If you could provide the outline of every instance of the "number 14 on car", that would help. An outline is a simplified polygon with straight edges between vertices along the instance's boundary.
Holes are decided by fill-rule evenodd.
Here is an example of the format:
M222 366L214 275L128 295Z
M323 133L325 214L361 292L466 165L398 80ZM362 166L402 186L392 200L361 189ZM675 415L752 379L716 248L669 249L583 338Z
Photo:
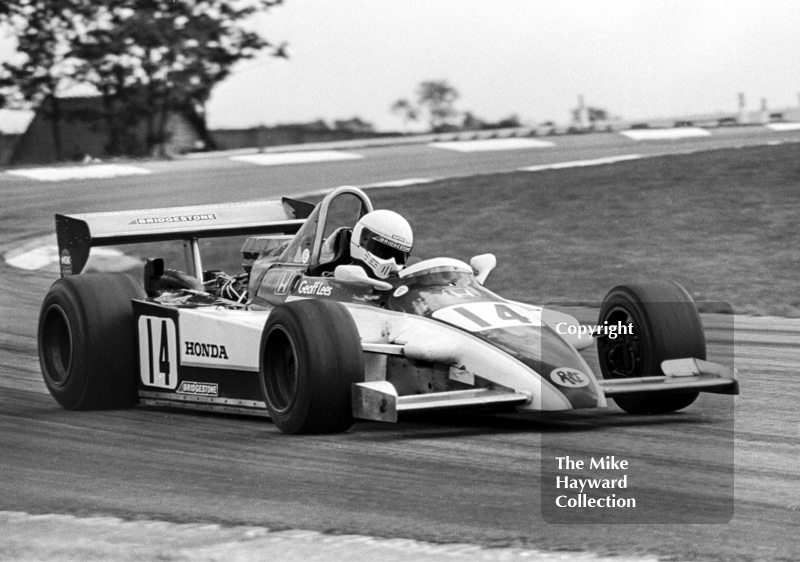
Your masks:
M144 385L170 389L177 388L177 343L175 323L172 319L162 317L146 316L140 316L138 324L140 367L140 376Z

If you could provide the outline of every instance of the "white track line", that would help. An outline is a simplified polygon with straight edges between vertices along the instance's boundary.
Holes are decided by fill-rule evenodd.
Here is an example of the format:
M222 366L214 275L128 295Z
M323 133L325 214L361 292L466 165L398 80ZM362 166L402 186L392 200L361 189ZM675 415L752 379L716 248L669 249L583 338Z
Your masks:
M174 523L159 521L126 521L113 517L95 517L81 518L69 515L32 515L22 512L0 511L0 551L11 552L14 559L27 560L79 560L88 558L126 562L140 560L175 559L209 562L219 560L264 560L266 553L278 553L273 558L288 561L342 561L357 562L377 560L384 562L398 562L410 560L417 562L437 562L443 560L455 562L481 562L519 560L538 562L656 562L654 557L607 557L587 552L548 552L518 547L504 547L490 548L472 544L437 544L409 539L376 538L363 535L337 535L301 530L271 531L265 527Z
M587 160L572 161L530 166L517 169L519 171L538 172L538 171L581 167L602 165L625 161L634 160L643 158L643 155L637 154L632 154L628 155L623 155Z
M408 178L406 179L393 180L382 182L378 182L353 186L362 189L373 189L397 187L404 187L414 185L431 183L445 178ZM305 192L300 196L310 197L323 196L336 189L344 186L335 186L337 187L325 188L309 192Z
M786 123L775 123L767 124L766 128L776 132L800 130L800 122L788 122Z
M359 187L363 189L372 188L402 187L414 185L430 183L438 180L435 178L409 178L407 179L403 179L359 185Z
M231 160L264 166L271 166L323 162L354 160L364 158L361 155L338 151L307 151L295 152L246 155L231 157Z
M58 271L59 259L58 247L50 237L32 240L18 249L10 251L4 255L5 262L15 268L31 271L49 270ZM96 247L91 249L90 257L85 270L122 271L140 265L140 260L127 256L117 249L102 247Z
M52 234L30 239L16 243L14 248L7 251L3 256L3 260L11 266L27 270L39 270L58 262L58 256L56 234Z
M105 179L119 176L140 175L151 174L150 170L134 166L111 164L94 164L85 166L28 168L7 171L8 174L26 177L40 181L60 181L82 179Z
M686 138L706 137L712 135L708 130L694 127L679 127L671 129L634 129L620 132L620 134L630 139L639 141L654 140L668 140Z
M29 271L40 270L52 265L57 264L59 260L58 247L54 245L50 246L41 246L17 255L10 257L7 256L5 261L13 267Z
M431 147L465 153L474 152L496 151L507 150L537 149L553 147L554 143L546 141L524 138L505 138L501 139L495 139L464 141L442 142L435 142L427 145Z

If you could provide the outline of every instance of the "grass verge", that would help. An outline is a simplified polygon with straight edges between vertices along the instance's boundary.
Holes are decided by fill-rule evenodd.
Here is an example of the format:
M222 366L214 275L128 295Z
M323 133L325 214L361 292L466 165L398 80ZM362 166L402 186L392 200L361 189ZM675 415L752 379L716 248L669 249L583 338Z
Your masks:
M566 301L599 301L615 284L650 279L671 279L683 284L697 301L728 301L736 314L800 316L800 292L798 288L800 256L800 144L790 144L659 157L604 166L526 173L522 172L445 180L437 183L369 193L376 207L393 209L408 217L417 236L414 254L423 258L443 254L466 260L477 253L492 252L498 257L498 267L486 285L506 297L531 302Z

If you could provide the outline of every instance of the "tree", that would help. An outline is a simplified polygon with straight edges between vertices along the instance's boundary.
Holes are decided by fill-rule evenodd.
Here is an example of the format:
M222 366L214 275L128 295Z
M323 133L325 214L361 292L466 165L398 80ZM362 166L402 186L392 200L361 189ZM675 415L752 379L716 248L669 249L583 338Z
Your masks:
M167 119L171 111L179 111L187 115L207 138L205 107L214 86L229 75L233 65L240 60L251 58L264 48L271 47L275 56L285 56L285 45L274 46L258 34L246 29L243 24L251 15L282 3L282 0L181 0L107 0L101 3L90 0L13 0L5 6L9 14L0 13L0 21L7 21L19 37L30 37L29 41L20 41L20 49L27 61L7 66L21 94L28 102L37 103L28 86L43 66L55 87L67 79L94 85L102 96L109 137L108 152L114 153L148 152L166 141ZM39 52L45 49L44 42L37 39L39 35L45 39L53 38L69 64L48 64ZM144 147L133 142L140 136L130 133L143 123L145 128ZM53 24L37 12L43 7L50 10ZM63 15L51 13L65 10Z
M496 128L517 128L522 126L522 122L518 114L512 114L507 117L500 119L496 124Z
M455 101L460 97L459 92L445 80L422 81L417 90L417 100L420 107L425 109L428 113L431 130L436 131L441 129L453 117L458 113L454 108Z
M393 114L400 115L403 120L404 125L404 129L408 130L408 123L412 121L418 121L419 115L417 108L412 105L407 99L398 99L391 107L391 111Z
M364 120L357 116L349 119L335 120L334 123L334 130L350 133L359 134L369 134L374 133L374 125L371 123Z
M461 127L466 130L480 130L485 128L487 124L486 121L469 111L464 112Z
M406 99L399 99L391 107L392 113L400 115L404 119L404 123L407 127L409 121L417 121L422 113L426 113L431 130L438 131L450 125L449 121L458 114L454 107L455 102L460 96L459 92L445 80L431 80L420 82L416 94L416 106Z
M0 22L5 23L16 32L18 44L17 51L23 55L18 61L3 63L0 73L0 94L2 101L1 105L22 106L27 103L42 108L44 116L51 124L54 150L57 160L62 158L62 143L60 126L63 116L57 93L65 78L75 74L77 62L72 54L71 45L78 40L78 30L74 22L84 19L81 3L69 0L58 3L46 0L19 0L5 3L0 7Z

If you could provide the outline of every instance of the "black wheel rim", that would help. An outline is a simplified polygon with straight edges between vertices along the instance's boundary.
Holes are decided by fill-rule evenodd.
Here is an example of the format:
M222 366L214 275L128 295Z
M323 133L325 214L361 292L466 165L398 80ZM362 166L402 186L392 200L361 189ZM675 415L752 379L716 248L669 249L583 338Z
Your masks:
M71 374L73 358L73 342L70 323L65 311L59 305L51 305L47 310L44 317L41 339L42 358L44 365L44 373L53 387L63 387L68 381Z
M612 339L606 335L598 341L599 355L604 374L610 378L630 378L643 376L643 362L641 341L639 335L639 327L635 319L624 309L620 307L613 307L608 311L603 319L603 323L607 322L609 326L616 326L618 322L624 325L632 324L633 328L629 334L618 334L616 338Z
M268 344L265 351L267 355L265 359L267 366L266 381L267 397L273 409L280 413L288 411L294 403L296 397L299 378L299 371L296 352L293 340L281 326L275 326L268 335Z

